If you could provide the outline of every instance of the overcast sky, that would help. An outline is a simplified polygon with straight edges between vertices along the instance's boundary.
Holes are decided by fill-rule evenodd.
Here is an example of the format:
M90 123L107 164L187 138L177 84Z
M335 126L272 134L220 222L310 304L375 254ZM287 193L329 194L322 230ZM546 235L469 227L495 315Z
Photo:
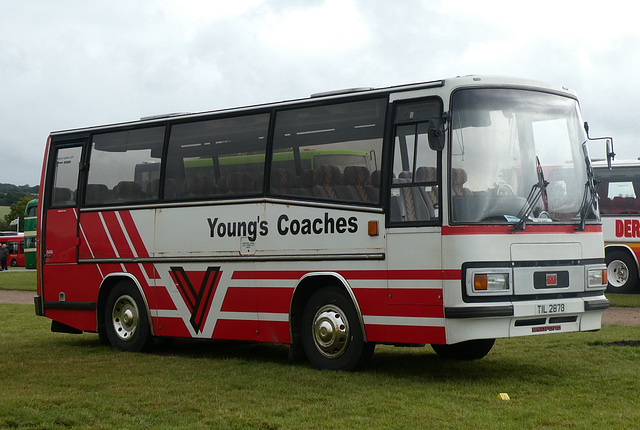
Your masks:
M630 1L551 1L325 0L111 0L107 1L35 0L0 0L0 183L38 185L46 136L52 131L131 120L171 112L195 112L304 97L316 92L355 87L378 87L433 80L467 74L507 75L546 81L578 91L584 119L590 122L591 135L613 135L618 158L637 158L640 102L640 24Z

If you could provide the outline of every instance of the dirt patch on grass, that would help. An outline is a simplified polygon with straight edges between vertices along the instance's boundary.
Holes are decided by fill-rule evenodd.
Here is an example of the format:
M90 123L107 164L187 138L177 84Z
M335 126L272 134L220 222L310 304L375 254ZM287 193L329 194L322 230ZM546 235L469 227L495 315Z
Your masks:
M636 326L640 325L640 308L618 307L611 307L604 312L602 320L602 325L612 325L614 324L619 325Z
M0 290L0 303L17 304L33 304L34 302L35 292L31 291L5 290Z

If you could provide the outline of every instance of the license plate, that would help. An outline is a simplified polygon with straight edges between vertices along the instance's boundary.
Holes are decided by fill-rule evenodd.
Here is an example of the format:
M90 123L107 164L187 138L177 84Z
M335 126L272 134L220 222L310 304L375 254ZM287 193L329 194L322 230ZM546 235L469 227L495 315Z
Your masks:
M558 303L556 304L553 303L549 304L540 304L536 305L536 315L544 315L561 313L565 312L565 303Z

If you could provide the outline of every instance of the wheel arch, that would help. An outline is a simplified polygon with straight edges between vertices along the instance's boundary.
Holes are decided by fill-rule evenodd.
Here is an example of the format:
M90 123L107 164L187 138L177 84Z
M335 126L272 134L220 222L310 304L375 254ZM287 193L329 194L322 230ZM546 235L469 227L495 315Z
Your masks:
M96 312L98 332L104 330L104 321L105 303L110 292L116 284L122 281L127 281L137 289L143 300L147 313L151 335L155 336L153 323L149 305L146 295L140 283L136 277L129 273L123 272L119 272L117 273L111 273L104 278L99 289L97 301L97 314Z
M324 287L329 286L334 286L342 288L349 296L355 309L365 342L367 341L366 330L361 310L358 302L353 290L348 282L343 276L336 272L310 272L301 277L294 289L290 305L289 316L290 339L292 344L298 344L301 339L302 314L305 306L312 294Z
M625 244L609 244L605 246L605 259L608 252L618 251L622 251L628 253L633 259L635 263L639 274L640 272L640 262L636 254L631 247Z

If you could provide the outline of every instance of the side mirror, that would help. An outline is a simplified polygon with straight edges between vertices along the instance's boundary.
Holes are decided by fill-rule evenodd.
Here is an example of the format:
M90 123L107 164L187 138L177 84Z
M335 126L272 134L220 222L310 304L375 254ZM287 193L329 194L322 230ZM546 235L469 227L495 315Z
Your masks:
M616 154L613 150L613 137L601 137L591 138L589 135L589 124L586 122L584 122L584 127L587 137L587 139L592 141L597 140L606 140L606 149L607 165L609 170L611 170L611 165L612 161L615 157Z
M612 160L614 159L615 155L614 150L613 152L612 140L607 139L606 142L607 162L608 169L611 170L612 166Z
M429 145L432 150L441 151L444 149L445 139L445 119L436 117L434 117L429 119L428 138Z

